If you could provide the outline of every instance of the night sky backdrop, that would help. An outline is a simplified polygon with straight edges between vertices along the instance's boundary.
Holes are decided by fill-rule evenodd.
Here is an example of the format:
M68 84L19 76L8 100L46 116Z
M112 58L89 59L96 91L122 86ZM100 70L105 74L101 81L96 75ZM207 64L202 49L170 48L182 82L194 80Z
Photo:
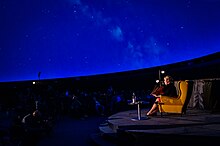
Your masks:
M90 75L102 74L132 70L154 67L178 62L200 57L220 51L220 0L0 0L0 82L31 80L38 79L38 72L41 72L41 79L63 78Z

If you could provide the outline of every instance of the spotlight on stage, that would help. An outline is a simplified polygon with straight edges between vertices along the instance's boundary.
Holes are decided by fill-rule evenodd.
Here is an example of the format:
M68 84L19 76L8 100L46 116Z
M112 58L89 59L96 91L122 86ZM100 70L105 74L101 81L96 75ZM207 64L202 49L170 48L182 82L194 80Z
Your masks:
M162 78L161 80L161 75L162 75L166 72L163 70L159 70L159 78L160 79L156 80L156 83L160 83L161 86L163 83Z
M166 72L163 70L159 70L159 80L161 80L161 74L164 74Z
M162 70L161 73L162 74L164 74L166 72Z

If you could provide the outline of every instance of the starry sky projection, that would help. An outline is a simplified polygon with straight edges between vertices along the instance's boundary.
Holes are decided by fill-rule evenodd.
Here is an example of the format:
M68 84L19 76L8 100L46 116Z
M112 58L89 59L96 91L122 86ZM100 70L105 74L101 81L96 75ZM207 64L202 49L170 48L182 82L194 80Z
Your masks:
M71 77L90 75L102 74L147 68L169 64L200 57L220 51L220 0L0 0L0 82L31 80L38 79L38 72L41 72L41 79L47 79Z

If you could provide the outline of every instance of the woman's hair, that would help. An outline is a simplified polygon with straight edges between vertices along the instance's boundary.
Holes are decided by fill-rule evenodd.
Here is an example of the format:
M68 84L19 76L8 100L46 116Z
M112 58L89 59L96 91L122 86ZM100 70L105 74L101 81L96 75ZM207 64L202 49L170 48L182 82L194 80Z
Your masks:
M168 78L170 82L171 83L175 82L174 81L172 77L168 75L167 75L163 78Z

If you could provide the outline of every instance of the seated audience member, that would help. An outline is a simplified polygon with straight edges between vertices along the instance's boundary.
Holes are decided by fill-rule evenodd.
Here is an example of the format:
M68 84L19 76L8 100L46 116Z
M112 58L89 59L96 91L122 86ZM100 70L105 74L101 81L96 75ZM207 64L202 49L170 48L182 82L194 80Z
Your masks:
M93 97L93 99L95 103L95 108L96 112L98 115L102 115L103 117L105 109L105 107L95 98L97 97Z
M167 75L167 76L164 77L164 84L157 87L152 91L151 95L155 97L156 98L154 103L150 110L147 112L147 116L157 115L155 114L157 113L159 109L158 108L158 102L160 101L160 97L161 95L173 97L177 97L177 93L176 88L174 85L173 79L172 77Z
M41 113L37 110L35 110L32 114L28 114L22 119L22 123L29 127L36 128L37 128L41 127L42 121L43 121L41 115Z

